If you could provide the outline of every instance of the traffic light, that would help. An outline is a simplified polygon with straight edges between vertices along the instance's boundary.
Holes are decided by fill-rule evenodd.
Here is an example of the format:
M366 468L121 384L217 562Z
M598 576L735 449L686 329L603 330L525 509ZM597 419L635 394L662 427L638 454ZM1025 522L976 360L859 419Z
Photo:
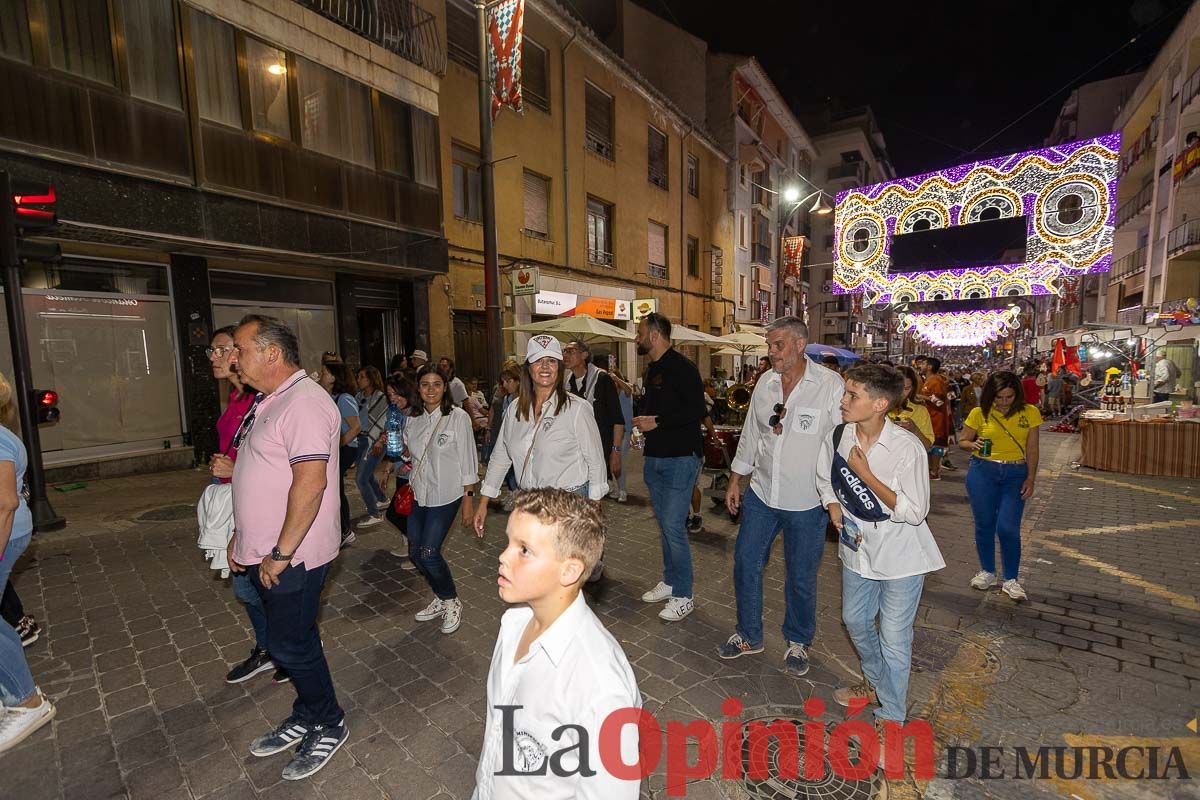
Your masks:
M16 255L21 262L30 260L47 263L61 262L61 245L33 242L25 239L24 235L48 232L57 226L56 201L56 192L52 184L18 179L10 179L12 219L14 227Z
M56 423L62 414L57 406L59 399L58 393L52 390L34 389L31 394L31 405L36 409L37 421L39 425Z

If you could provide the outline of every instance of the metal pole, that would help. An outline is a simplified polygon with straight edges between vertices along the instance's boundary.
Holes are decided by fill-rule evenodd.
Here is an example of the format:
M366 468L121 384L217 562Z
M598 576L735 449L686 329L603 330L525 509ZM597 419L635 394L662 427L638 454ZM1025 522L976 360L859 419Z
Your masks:
M494 386L498 378L503 353L502 344L499 265L494 183L493 132L491 109L492 88L488 68L486 1L476 0L479 60L478 92L481 172L481 191L487 342L486 376L489 387Z
M20 260L16 246L16 229L12 206L12 196L9 173L0 170L0 258L3 262L6 306L12 355L14 383L18 401L19 418L27 454L26 482L29 490L29 504L35 529L39 531L57 530L65 526L66 520L55 512L48 500L46 492L39 427L30 402L34 391L21 289Z

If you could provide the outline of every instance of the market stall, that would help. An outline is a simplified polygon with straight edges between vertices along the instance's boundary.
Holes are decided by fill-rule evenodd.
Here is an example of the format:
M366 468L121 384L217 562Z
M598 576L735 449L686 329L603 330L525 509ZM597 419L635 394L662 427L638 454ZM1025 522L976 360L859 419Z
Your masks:
M1168 419L1130 420L1126 418L1108 420L1084 419L1079 422L1082 438L1080 464L1101 470L1141 475L1200 478L1200 420L1172 421Z

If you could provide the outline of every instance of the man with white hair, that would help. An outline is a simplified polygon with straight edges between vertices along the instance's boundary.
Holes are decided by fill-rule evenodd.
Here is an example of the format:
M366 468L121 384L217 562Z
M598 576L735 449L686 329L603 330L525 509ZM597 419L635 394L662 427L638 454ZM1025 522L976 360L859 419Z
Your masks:
M808 673L809 652L815 633L817 571L823 552L828 515L820 501L817 486L817 459L821 444L841 419L840 402L846 388L839 374L805 356L808 327L795 315L778 319L766 328L770 368L755 385L731 472L725 503L732 515L742 514L735 549L734 579L738 621L735 632L719 648L719 655L727 660L764 651L762 620L763 575L776 535L783 531L786 572L784 636L788 644L785 656L785 672L796 677ZM744 499L741 494L741 477L751 477Z

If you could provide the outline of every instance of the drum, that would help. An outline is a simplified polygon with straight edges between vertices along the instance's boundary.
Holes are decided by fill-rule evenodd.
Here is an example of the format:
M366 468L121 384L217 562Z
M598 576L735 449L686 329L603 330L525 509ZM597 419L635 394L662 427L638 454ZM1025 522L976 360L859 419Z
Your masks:
M708 469L725 469L729 468L737 450L741 430L739 426L716 425L711 433L704 438L704 467Z

